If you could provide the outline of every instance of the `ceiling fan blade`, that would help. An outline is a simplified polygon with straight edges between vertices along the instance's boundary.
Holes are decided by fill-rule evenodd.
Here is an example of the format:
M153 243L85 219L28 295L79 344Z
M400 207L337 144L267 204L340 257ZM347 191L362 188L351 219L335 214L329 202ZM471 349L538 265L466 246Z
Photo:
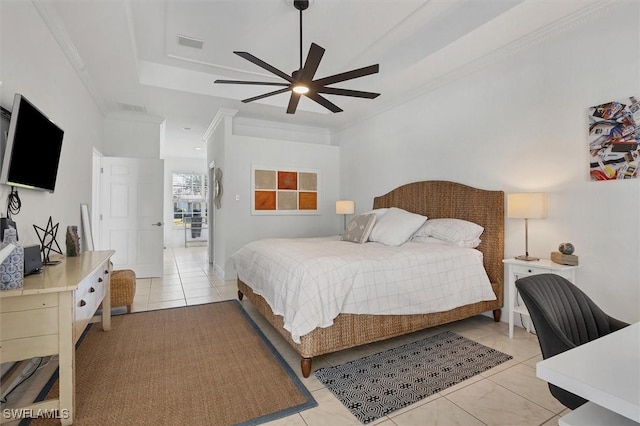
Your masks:
M313 84L317 86L323 86L332 84L344 81L361 77L379 72L379 64L373 65L357 69L341 73L330 76L313 81Z
M287 110L286 111L287 114L295 114L301 95L298 93L292 91L290 99Z
M314 91L320 93L345 96L364 98L373 99L379 96L380 93L369 92L353 90L337 88L329 87L322 87Z
M287 87L288 88L281 89L261 95L246 99L242 100L243 103L247 103L264 98L275 95L283 93L284 93L291 90Z
M214 83L229 84L233 84L256 85L279 86L288 86L291 84L290 83L268 82L245 81L231 80L215 80Z
M341 111L344 111L334 104L318 94L313 92L308 92L310 93L304 94L308 97L323 106L328 109L334 113L343 112Z
M234 51L234 53L241 57L278 76L290 82L294 81L292 77L269 64L263 61L258 58L247 52L238 51Z
M324 54L325 49L314 43L312 43L304 65L301 72L300 81L310 84L316 72L320 62Z

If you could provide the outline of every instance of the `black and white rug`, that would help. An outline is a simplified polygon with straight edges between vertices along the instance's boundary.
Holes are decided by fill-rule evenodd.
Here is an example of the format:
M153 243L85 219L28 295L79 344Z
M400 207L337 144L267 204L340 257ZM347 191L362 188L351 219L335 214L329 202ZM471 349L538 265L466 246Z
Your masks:
M320 369L315 372L316 377L329 388L342 403L363 423L368 423L458 383L464 380L494 367L512 358L511 356L468 339L451 332L445 332L437 335L340 365Z

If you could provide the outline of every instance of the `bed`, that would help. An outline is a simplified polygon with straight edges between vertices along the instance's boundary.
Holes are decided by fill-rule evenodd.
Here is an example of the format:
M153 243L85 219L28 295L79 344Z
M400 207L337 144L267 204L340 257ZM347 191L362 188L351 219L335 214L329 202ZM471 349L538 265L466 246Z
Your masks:
M426 216L430 219L445 218L461 219L475 223L483 227L484 231L477 250L482 253L481 260L493 293L492 300L483 300L439 312L396 315L380 315L340 313L333 319L331 325L318 327L300 336L294 335L286 329L283 316L276 315L260 291L254 291L251 282L244 282L240 277L248 275L239 270L238 287L238 296L241 301L246 296L271 325L280 333L301 357L301 368L304 378L311 374L313 357L433 327L491 311L495 321L500 321L503 298L504 210L504 193L500 191L489 191L447 181L423 181L403 185L384 195L374 198L373 208L378 209L394 207Z

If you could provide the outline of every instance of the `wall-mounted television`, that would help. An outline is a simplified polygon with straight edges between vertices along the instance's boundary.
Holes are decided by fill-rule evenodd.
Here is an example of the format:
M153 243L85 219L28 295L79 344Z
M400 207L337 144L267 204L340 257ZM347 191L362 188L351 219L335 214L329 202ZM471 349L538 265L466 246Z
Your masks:
M0 183L13 186L52 192L55 188L64 131L54 123L43 113L22 95L17 93L14 97L14 101L8 128L6 143L0 176Z

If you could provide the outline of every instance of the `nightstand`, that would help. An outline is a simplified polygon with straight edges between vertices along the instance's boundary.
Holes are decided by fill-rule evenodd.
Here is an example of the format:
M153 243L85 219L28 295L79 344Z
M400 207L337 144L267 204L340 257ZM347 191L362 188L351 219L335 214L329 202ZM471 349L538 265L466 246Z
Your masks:
M559 275L567 279L575 284L575 271L579 266L560 265L547 259L542 259L535 261L526 261L511 258L502 260L507 267L509 298L508 310L509 314L509 337L513 339L514 319L516 313L525 318L527 331L530 332L531 324L530 316L524 304L518 304L515 283L517 279L531 275L546 273L551 273Z

